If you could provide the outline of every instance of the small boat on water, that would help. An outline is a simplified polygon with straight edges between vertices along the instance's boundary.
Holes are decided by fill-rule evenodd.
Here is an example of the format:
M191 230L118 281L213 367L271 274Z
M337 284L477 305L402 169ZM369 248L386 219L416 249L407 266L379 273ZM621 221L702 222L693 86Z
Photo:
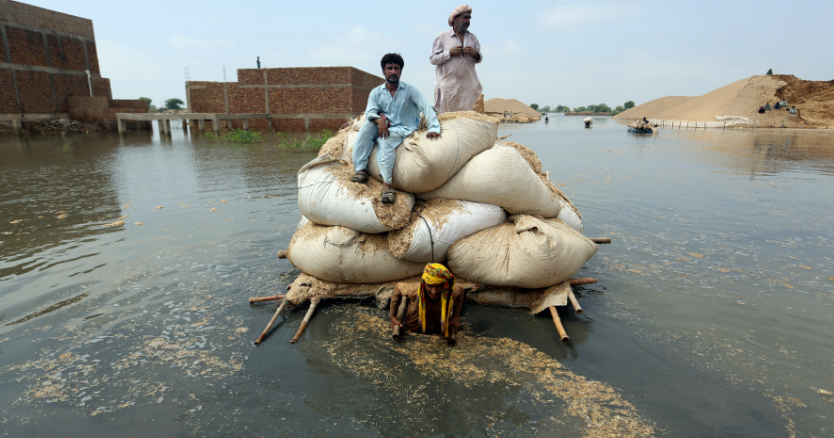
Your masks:
M628 128L628 132L633 133L653 133L653 129L650 127L641 127L629 125Z

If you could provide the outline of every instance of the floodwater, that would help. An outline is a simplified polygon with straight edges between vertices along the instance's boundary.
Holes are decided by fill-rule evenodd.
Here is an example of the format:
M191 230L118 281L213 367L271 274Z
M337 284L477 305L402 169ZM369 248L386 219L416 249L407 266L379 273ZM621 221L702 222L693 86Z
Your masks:
M585 314L559 309L572 343L562 345L549 317L500 307L464 307L465 335L452 351L434 338L412 335L400 343L388 339L384 312L371 303L323 303L299 343L289 345L305 311L286 312L261 347L251 345L276 309L272 304L248 305L247 298L282 292L299 272L275 254L287 246L299 217L295 187L297 169L315 156L261 145L244 147L219 144L175 130L169 139L145 132L60 136L0 136L0 435L23 437L56 436L499 436L710 436L805 437L834 435L834 263L834 134L825 131L717 130L663 131L655 135L628 135L623 124L601 117L587 130L578 117L552 117L549 124L503 125L499 133L531 148L581 211L588 237L612 237L578 275L600 281L577 289ZM123 218L124 225L104 226Z

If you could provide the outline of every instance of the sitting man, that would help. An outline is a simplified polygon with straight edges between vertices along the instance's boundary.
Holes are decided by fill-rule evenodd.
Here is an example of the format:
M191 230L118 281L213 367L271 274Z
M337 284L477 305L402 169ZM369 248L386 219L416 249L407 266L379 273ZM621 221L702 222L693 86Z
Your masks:
M359 183L367 182L369 175L367 170L368 160L374 146L374 142L379 139L377 160L383 182L382 203L394 203L396 192L391 186L396 155L396 149L406 137L418 129L421 110L428 124L428 139L440 138L441 128L435 112L416 88L399 80L405 62L399 54L389 53L382 58L381 63L386 82L370 91L365 115L366 120L359 132L353 147L353 159L356 173L350 180Z
M416 286L416 294L414 294L415 285L407 283L397 283L390 301L390 311L391 327L398 326L405 330L427 334L442 334L450 346L454 346L456 342L456 334L461 324L459 317L463 302L464 294L461 286L455 286L455 277L444 265L436 263L426 265L420 284ZM396 315L403 297L408 297L407 308L403 321L399 321Z

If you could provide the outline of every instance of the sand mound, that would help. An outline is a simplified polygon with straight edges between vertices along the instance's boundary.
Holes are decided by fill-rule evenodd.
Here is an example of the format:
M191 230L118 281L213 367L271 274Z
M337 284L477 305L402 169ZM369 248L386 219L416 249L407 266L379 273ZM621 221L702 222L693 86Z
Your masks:
M780 80L786 82L788 85L776 91L776 98L787 100L790 105L795 105L799 111L799 117L808 124L823 126L834 126L834 81L804 81L792 75L774 75Z
M615 116L614 119L632 120L646 118L656 118L655 114L660 114L686 102L695 98L690 96L667 96L636 106Z
M509 99L493 98L485 101L485 111L488 113L502 113L505 111L512 111L512 112L538 121L541 117L541 114L537 111L529 106L515 99Z
M617 115L615 119L640 119L644 117L656 120L696 121L701 122L716 122L725 117L743 117L762 126L793 126L803 121L807 124L819 126L834 126L834 81L824 82L804 81L791 75L759 75L738 81L698 97L680 97L672 96L654 100ZM789 105L795 105L799 112L798 117L792 117L784 109L769 111L763 114L758 114L758 108L768 103L772 105L785 98Z

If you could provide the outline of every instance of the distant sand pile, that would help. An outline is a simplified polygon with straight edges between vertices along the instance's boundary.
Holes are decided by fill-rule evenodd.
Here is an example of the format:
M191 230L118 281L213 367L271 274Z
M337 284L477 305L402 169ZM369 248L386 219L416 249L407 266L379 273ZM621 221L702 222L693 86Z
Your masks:
M780 127L783 123L791 127L803 120L807 125L826 126L834 126L834 81L826 82L803 81L791 75L761 75L741 80L698 97L671 96L657 99L619 114L614 118L628 120L647 118L657 120L694 121L699 122L715 122L728 117L745 118L764 126L772 125ZM764 114L758 114L758 108L768 103L772 106L784 98L791 105L795 105L799 111L799 118L793 117L784 109L768 111Z
M515 99L509 99L493 98L485 101L485 111L488 113L499 113L503 114L504 111L511 111L516 114L525 116L531 119L538 120L541 118L541 113L527 105Z

